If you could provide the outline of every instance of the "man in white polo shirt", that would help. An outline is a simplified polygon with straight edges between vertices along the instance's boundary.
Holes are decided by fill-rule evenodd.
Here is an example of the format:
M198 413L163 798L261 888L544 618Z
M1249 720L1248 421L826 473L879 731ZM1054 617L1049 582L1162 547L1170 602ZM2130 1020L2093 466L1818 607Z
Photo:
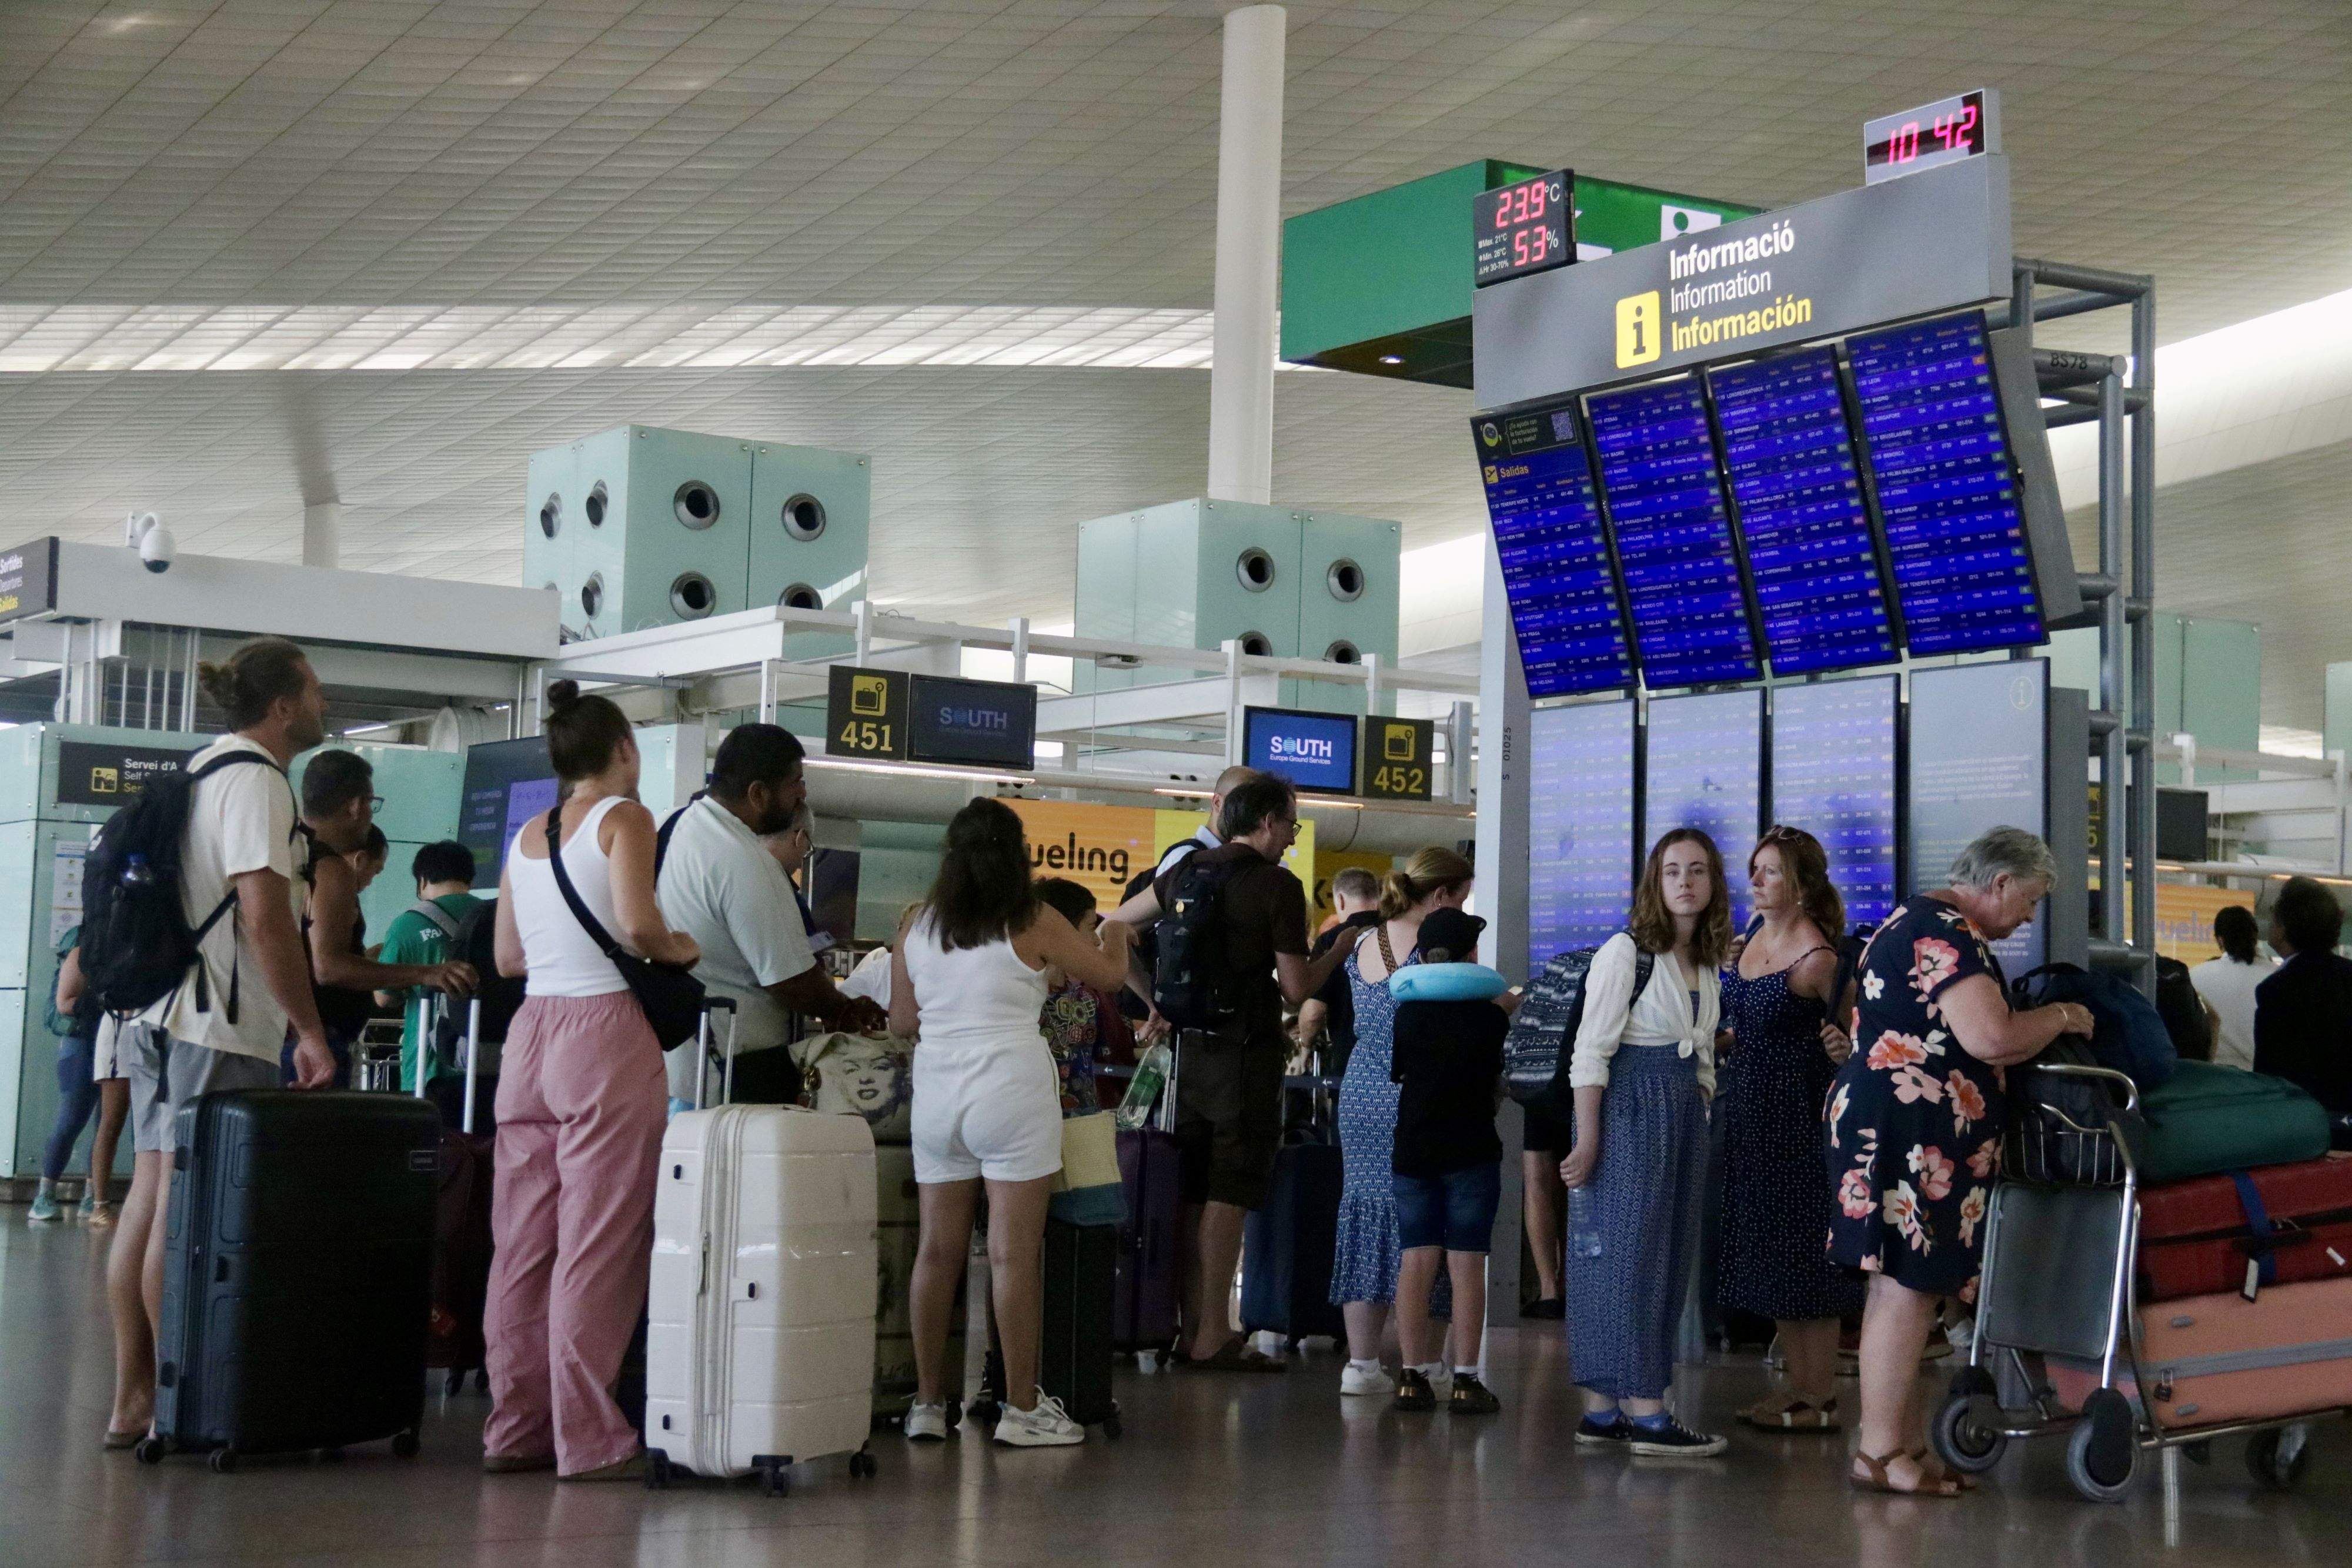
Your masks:
M134 1173L110 1254L108 1281L116 1342L116 1390L106 1446L128 1447L143 1435L152 1416L155 1332L160 1312L166 1226L160 1221L173 1161L177 1114L207 1092L279 1087L282 1048L291 1030L296 1083L306 1088L330 1084L335 1066L316 1007L301 933L296 802L285 770L295 756L324 741L324 696L317 675L295 643L269 637L241 646L224 664L200 666L205 694L226 713L234 732L188 758L187 768L199 777L191 792L180 867L184 912L194 930L227 900L230 909L205 931L188 977L122 1035L121 1046L131 1091ZM257 760L205 769L216 760L241 751Z
M802 1087L787 1045L792 1013L806 1014L837 1029L880 1031L887 1018L871 1000L845 997L816 964L789 880L761 838L789 827L805 799L802 744L782 727L754 723L730 731L715 758L708 789L667 823L656 895L666 919L698 941L703 956L695 972L711 993L733 999L734 1099L740 1103L791 1103ZM699 1065L689 1048L668 1053L672 1100L690 1103Z

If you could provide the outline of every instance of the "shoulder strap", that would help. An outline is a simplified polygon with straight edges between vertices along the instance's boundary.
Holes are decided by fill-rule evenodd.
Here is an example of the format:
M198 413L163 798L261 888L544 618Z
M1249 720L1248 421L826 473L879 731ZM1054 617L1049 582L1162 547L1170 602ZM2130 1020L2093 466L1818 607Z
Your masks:
M1625 933L1633 941L1636 955L1634 984L1631 1002L1637 1003L1645 992L1655 969L1655 956L1645 949L1629 930Z
M444 937L454 940L459 936L459 924L432 899L420 899L411 906L411 912L418 915L440 931Z
M679 821L693 805L704 798L708 791L698 790L691 794L687 804L672 813L662 824L657 832L656 841L656 872L657 878L665 862L674 831Z
M569 908L584 931L607 957L618 963L625 952L588 907L579 894L562 859L559 805L550 809L547 814L547 835L551 865L558 886Z

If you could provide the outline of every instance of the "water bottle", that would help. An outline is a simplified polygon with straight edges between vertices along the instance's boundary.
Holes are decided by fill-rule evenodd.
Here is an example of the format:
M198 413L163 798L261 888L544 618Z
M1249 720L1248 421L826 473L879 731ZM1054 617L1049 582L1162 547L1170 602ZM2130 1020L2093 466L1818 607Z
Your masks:
M1592 1186L1589 1182L1584 1186L1567 1190L1566 1252L1569 1258L1589 1260L1600 1257L1602 1250L1601 1229Z
M153 883L154 875L143 854L134 852L129 856L121 878L121 884L125 887L142 887Z
M1115 1117L1118 1129L1133 1132L1144 1127L1164 1086L1172 1059L1170 1049L1164 1042L1149 1046L1139 1061L1124 1097Z

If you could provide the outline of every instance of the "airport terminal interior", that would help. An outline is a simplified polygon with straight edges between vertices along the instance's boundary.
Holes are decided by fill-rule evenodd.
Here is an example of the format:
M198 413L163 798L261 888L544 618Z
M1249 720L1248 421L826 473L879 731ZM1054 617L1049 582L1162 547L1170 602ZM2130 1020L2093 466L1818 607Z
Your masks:
M907 1563L2308 1563L2352 1549L2352 14L2340 0L1860 5L1829 0L4 0L0 15L0 1565Z

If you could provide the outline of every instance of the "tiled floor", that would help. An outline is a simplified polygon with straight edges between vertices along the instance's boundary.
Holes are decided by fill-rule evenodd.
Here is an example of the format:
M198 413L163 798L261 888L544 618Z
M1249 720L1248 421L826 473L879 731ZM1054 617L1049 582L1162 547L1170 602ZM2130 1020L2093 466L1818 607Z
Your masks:
M2292 1498L2256 1493L2244 1478L2239 1444L2222 1443L2210 1469L2188 1465L2184 1507L2170 1545L2153 1467L2127 1506L2099 1509L2074 1498L2053 1446L2011 1457L1979 1497L1954 1503L1855 1498L1843 1485L1840 1439L1741 1437L1726 1461L1694 1464L1578 1453L1569 1441L1575 1404L1557 1337L1530 1330L1498 1336L1494 1379L1506 1412L1477 1423L1342 1407L1328 1353L1286 1379L1123 1375L1126 1437L1073 1450L1004 1452L965 1438L915 1452L895 1437L878 1437L879 1479L852 1483L839 1459L803 1469L787 1500L701 1482L656 1495L631 1487L558 1487L548 1477L486 1478L478 1469L481 1397L435 1402L418 1461L358 1449L341 1466L256 1462L226 1478L184 1458L153 1469L99 1448L110 1378L98 1255L79 1226L29 1230L14 1207L0 1209L0 1563L10 1568L148 1562L584 1568L790 1563L839 1568L866 1563L1205 1563L1217 1564L1562 1563L1644 1568L1775 1568L1780 1564L1912 1565L2344 1563L2352 1559L2352 1433L2323 1427L2305 1488ZM1692 1374L1688 1388L1710 1422L1758 1394L1763 1375L1750 1360Z

